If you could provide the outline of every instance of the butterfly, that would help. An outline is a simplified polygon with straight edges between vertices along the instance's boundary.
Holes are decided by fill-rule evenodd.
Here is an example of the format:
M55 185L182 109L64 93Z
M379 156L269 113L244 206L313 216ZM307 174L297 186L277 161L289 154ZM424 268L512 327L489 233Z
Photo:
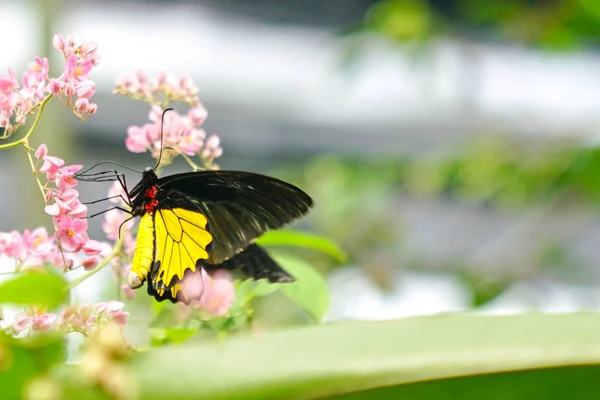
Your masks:
M123 199L130 209L122 209L140 220L131 270L128 279L129 286L133 289L140 288L147 280L147 292L157 300L188 303L199 298L202 293L193 293L185 289L185 282L199 276L203 269L209 272L223 268L229 270L238 271L255 280L266 279L273 283L293 282L294 278L282 268L254 241L267 231L277 229L305 215L313 205L312 198L298 187L275 178L251 172L224 170L205 170L158 177L155 171L160 162L160 157L156 167L144 169L141 180L128 192L123 178L116 174L106 180L119 180L126 193ZM77 178L85 180L101 181L93 176L101 176L105 173L91 175L82 174Z

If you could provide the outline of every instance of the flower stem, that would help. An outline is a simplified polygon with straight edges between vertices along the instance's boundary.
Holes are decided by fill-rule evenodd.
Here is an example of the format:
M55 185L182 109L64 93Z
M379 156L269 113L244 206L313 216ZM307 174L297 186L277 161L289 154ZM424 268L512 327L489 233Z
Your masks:
M122 244L122 239L118 239L115 243L113 250L110 255L105 258L96 268L77 278L70 282L66 289L68 292L89 278L94 275L108 265L113 258L116 257L121 250Z
M41 116L46 105L53 95L50 94L40 103L38 111L33 123L26 135L22 138L13 142L1 145L0 146L0 150L11 148L18 146L23 144L28 145L28 138L32 135L38 124L41 118Z
M45 204L46 202L46 197L45 193L44 188L39 178L33 158L31 154L31 149L27 144L25 147L29 162L36 180L38 186L40 190Z

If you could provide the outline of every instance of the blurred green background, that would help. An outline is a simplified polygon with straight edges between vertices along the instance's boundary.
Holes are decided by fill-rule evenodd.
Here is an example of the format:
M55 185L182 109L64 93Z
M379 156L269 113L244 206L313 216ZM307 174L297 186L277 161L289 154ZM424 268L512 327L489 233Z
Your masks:
M327 319L379 319L479 308L487 312L516 312L526 310L565 311L600 308L600 222L597 205L600 198L600 150L597 146L600 109L600 59L597 53L600 3L589 0L543 1L308 0L100 1L0 1L0 20L12 34L0 53L0 66L20 71L35 55L50 55L58 63L50 44L53 32L73 32L99 43L101 62L91 75L97 84L98 113L83 124L58 104L51 105L32 144L48 143L51 154L88 166L108 158L138 168L154 164L148 154L134 155L124 149L127 126L146 123L147 106L110 94L118 76L140 69L151 75L163 70L193 76L209 114L205 131L220 135L224 152L220 167L273 174L296 183L313 196L317 207L298 227L326 235L341 245L351 258L344 266L312 253L308 254L330 282L332 301ZM46 220L22 150L17 149L0 154L0 230L31 228ZM102 198L109 186L87 185L80 188L84 200ZM96 281L83 286L78 295L82 300L102 296ZM101 219L92 221L92 237L102 240ZM184 164L175 164L167 173L186 169ZM128 173L129 183L140 178Z

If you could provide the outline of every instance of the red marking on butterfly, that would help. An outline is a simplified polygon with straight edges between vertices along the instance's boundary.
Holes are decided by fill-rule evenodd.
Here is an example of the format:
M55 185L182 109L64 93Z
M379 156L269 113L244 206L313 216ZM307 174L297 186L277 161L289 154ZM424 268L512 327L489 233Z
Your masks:
M152 211L157 207L159 203L157 199L156 198L156 193L158 189L157 186L151 186L144 194L146 198L151 199L149 202L144 205L144 209L147 211Z

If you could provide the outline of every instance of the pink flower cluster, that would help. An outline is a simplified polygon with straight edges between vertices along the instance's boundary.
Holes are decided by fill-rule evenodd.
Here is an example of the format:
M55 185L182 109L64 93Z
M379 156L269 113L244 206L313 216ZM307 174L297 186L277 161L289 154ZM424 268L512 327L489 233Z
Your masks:
M88 77L92 68L99 60L96 53L97 43L83 41L73 34L69 34L65 40L60 34L56 34L52 41L55 49L62 52L65 57L66 63L63 73L57 78L49 78L49 62L47 58L36 57L34 61L28 64L26 70L23 74L20 87L13 70L8 69L8 75L0 75L0 128L6 128L5 137L9 136L15 129L25 123L26 116L39 106L49 94L64 96L63 101L80 116L96 113L97 105L89 102L95 91L95 83Z
M47 148L43 143L34 154L38 160L43 160L43 165L39 168L40 172L45 173L47 181L44 187L45 191L46 205L45 209L46 213L52 216L60 249L56 245L54 253L60 254L53 261L55 265L64 265L66 271L81 266L88 270L95 268L98 264L102 252L107 250L106 246L94 240L90 240L87 233L88 224L86 219L87 207L79 201L79 193L75 188L79 182L74 177L75 173L81 169L82 165L64 166L65 162L60 158L48 155ZM81 261L76 253L83 251L85 258Z
M222 155L222 150L218 136L212 134L207 140L205 131L199 128L204 122L207 116L206 110L201 106L192 107L186 115L181 115L175 111L169 111L164 116L164 125L162 119L163 110L159 106L153 105L149 113L150 122L142 126L130 126L127 133L126 148L130 151L136 153L145 152L149 150L154 158L158 158L161 150L161 130L162 128L162 148L169 148L178 153L193 156L199 153L206 164L210 164L215 159Z
M57 314L53 313L47 313L44 308L30 308L16 315L10 329L13 334L17 334L28 329L32 332L46 332L55 328L65 333L74 332L79 332L85 335L88 335L109 324L113 323L119 326L124 326L127 321L128 312L123 311L124 304L117 301L110 301L93 305L69 305L57 319Z
M139 71L131 75L126 75L118 79L116 86L113 92L119 94L138 100L153 104L167 104L171 102L183 102L194 107L200 105L198 97L198 88L189 77L185 76L178 78L174 75L163 72L160 72L156 78L149 78L143 71Z
M17 269L26 268L42 268L45 262L52 262L60 256L60 255L54 243L54 238L49 236L45 228L41 227L31 231L26 229L22 235L18 231L6 232L0 232L0 253L17 261Z
M88 208L79 201L79 194L75 187L79 182L72 176L82 167L78 165L72 166L64 166L64 160L47 154L47 147L42 144L35 153L36 159L44 161L39 171L45 173L47 181L44 186L46 202L45 212L52 216L57 237L50 237L45 228L38 228L32 231L26 230L22 235L16 231L4 233L0 233L0 253L16 260L18 269L27 268L42 268L46 262L59 266L64 266L64 270L69 270L82 266L87 270L93 269L98 265L100 256L104 255L108 250L108 245L89 239L87 232L88 223L85 218ZM81 250L85 256L82 260L78 254Z
M57 328L65 333L72 332L79 332L85 335L92 333L105 326L111 323L121 326L126 326L127 320L128 312L123 311L124 303L117 301L110 301L108 302L100 303L94 306L90 305L70 305L61 313L60 318L57 324Z

